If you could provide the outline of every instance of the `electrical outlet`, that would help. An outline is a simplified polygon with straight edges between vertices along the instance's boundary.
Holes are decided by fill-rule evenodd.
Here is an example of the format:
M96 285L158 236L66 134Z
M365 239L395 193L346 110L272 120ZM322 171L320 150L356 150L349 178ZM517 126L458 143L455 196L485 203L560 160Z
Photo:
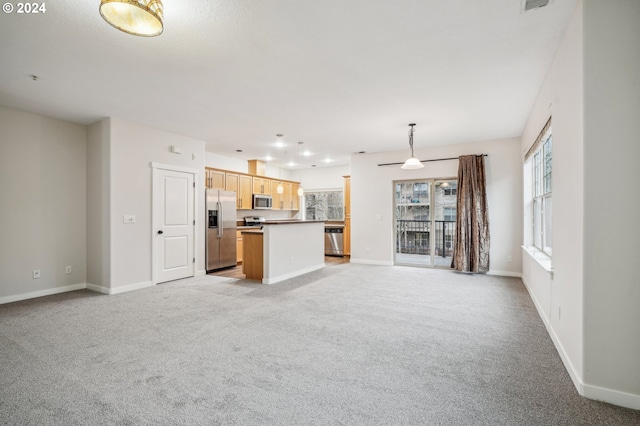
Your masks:
M71 274L72 272L72 266L69 265L65 267L65 274Z
M34 269L33 272L33 279L40 279L41 277L41 273L39 269Z

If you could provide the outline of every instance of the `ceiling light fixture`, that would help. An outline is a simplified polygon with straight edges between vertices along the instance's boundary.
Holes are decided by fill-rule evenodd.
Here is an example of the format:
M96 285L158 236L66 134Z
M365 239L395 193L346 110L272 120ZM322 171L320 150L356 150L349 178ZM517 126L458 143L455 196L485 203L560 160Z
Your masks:
M163 5L161 0L101 0L99 8L100 13L107 23L122 31L133 35L150 37L160 35L163 31Z
M417 124L413 123L409 124L410 128L409 135L409 143L411 150L411 157L405 161L401 168L406 170L419 169L425 166L414 156L413 143L414 126Z
M286 145L282 139L284 136L284 134L276 134L277 141L275 142L275 146L278 148L282 148Z

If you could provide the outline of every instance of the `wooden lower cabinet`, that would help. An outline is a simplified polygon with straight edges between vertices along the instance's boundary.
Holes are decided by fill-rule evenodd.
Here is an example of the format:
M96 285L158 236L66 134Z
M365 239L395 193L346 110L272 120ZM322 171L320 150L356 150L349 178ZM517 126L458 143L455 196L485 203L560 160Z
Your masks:
M350 233L351 225L350 202L351 183L350 176L344 176L344 207L345 219L344 217L345 225L344 229L343 240L344 254L350 256L350 252L351 238L350 239L351 231Z
M242 268L244 274L247 279L262 280L264 275L264 270L263 263L264 265L263 244L263 234L259 231L254 233L245 233L243 236L243 246L244 252Z
M243 240L242 231L238 230L237 231L237 240L236 244L237 254L237 264L241 264L243 260Z

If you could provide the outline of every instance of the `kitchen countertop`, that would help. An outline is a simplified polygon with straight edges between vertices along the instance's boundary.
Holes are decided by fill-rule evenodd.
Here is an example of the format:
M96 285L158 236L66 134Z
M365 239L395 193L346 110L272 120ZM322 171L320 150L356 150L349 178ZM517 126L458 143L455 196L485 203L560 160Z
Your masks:
M262 227L259 225L253 225L249 226L243 225L241 226L237 226L237 230L255 229L259 229Z
M264 232L262 229L258 228L248 228L241 230L242 235L243 234L263 234Z
M325 222L322 220L307 220L291 219L289 220L269 220L262 223L265 224L270 225L287 224L297 224L312 223Z

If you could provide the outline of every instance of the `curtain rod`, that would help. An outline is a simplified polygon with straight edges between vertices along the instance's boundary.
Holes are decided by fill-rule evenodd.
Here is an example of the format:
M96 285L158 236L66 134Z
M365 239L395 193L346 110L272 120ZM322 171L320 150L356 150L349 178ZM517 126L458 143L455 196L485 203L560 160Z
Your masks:
M428 162L442 161L453 160L457 160L460 158L458 157L451 157L449 158L434 159L426 160L420 160L421 163ZM394 163L386 163L378 164L378 167L379 166L401 165L405 163L403 162L398 162ZM477 154L476 157L480 156L484 157L488 157L488 154Z

